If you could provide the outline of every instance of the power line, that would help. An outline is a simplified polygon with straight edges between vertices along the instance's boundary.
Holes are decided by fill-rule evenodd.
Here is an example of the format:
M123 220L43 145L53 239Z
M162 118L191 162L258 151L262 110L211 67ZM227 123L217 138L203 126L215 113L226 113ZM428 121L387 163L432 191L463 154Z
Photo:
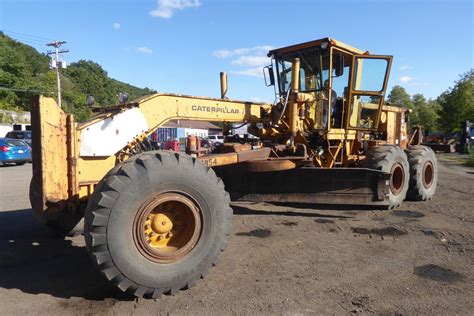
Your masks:
M45 44L45 42L38 42L25 39L12 37L12 39L18 42L23 44L27 44L31 46L36 46L36 47L40 46L44 46Z
M20 92L27 92L44 93L52 93L52 91L41 90L31 89L13 88L4 86L0 86L0 90L4 90Z
M44 44L48 43L46 41L42 41L29 38L16 35L11 35L10 37L17 40L21 40L22 41L35 43L44 45Z
M17 36L28 37L34 40L40 41L43 43L54 41L52 39L38 36L34 35L31 35L23 33L13 31L5 30L1 30L2 32L7 33L16 34Z

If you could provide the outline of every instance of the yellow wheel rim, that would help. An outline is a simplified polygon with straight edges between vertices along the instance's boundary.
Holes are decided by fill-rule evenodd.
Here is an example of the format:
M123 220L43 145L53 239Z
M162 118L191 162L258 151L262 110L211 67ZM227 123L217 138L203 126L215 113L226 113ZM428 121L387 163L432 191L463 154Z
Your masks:
M190 198L183 194L179 193L163 193L145 202L138 212L135 218L133 231L135 244L140 253L147 258L155 262L165 263L176 262L190 252L196 245L200 237L202 224L201 213L198 207Z

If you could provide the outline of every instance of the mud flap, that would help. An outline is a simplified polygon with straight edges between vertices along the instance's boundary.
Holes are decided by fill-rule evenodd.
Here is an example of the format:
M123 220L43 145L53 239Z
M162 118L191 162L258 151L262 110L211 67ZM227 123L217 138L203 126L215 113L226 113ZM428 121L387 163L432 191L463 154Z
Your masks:
M214 168L217 175L223 179L226 189L234 200L273 202L306 203L313 204L332 204L388 206L387 193L388 195L390 174L377 170L361 168L324 168L304 167L281 171L263 172L246 172L244 164L226 167Z

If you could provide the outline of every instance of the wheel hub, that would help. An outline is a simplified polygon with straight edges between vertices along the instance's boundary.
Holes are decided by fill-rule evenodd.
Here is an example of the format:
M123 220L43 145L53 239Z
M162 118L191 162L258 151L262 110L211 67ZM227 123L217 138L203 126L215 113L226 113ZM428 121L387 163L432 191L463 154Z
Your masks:
M177 261L190 252L198 242L201 232L201 213L198 207L190 198L183 194L179 193L163 193L145 202L136 215L134 223L134 241L137 248L141 254L150 260L162 263L169 263Z
M172 219L165 214L161 213L156 213L158 214L149 214L148 219L151 223L150 227L153 231L154 232L158 234L163 234L167 233L171 231L173 227L173 223Z
M424 164L423 169L422 179L423 181L423 186L427 189L429 189L431 186L433 182L434 175L434 171L433 164L429 161L428 161Z
M391 192L395 195L399 195L402 190L404 185L405 179L405 173L403 167L400 163L398 163L393 166L391 170L390 187Z

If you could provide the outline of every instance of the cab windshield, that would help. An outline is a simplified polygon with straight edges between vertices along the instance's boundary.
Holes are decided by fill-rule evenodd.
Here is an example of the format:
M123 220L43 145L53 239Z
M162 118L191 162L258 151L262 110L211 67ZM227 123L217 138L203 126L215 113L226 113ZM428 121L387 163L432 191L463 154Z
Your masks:
M327 80L329 79L329 66L330 62L329 53L329 49L311 48L312 49L285 54L275 60L278 74L279 88L280 94L286 94L291 86L291 75L292 61L296 58L300 58L300 77L299 90L303 92L313 92L323 90L324 86L328 84Z

